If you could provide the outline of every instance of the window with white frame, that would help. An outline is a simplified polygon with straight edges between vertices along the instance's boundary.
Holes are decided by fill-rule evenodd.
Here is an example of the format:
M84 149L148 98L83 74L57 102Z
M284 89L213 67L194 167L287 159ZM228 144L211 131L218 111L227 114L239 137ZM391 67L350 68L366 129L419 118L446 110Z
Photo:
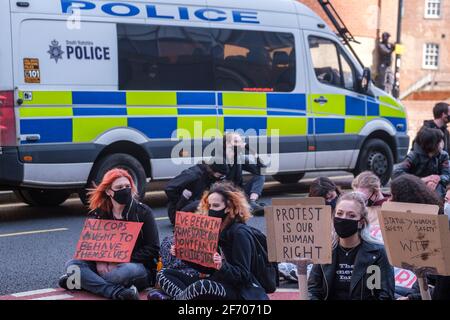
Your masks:
M439 45L437 44L432 43L428 43L424 45L423 68L426 69L438 69L439 63Z
M441 0L425 0L425 18L440 18L441 16Z

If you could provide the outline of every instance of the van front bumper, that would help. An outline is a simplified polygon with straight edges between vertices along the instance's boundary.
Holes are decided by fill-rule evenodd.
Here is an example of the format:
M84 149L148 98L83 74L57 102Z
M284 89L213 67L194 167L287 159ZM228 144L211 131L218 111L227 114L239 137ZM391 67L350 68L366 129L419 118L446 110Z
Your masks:
M17 147L0 147L0 189L10 189L18 186L22 183L24 175L24 168L23 164L19 160L18 150Z

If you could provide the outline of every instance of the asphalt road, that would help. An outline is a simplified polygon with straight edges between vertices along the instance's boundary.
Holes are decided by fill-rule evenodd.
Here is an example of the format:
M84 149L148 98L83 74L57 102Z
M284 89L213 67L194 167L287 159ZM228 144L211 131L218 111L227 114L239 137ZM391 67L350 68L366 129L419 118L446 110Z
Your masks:
M79 200L75 198L67 201L59 207L47 208L32 208L19 203L0 204L0 295L40 289L57 287L57 280L64 271L64 265L73 255L87 212ZM282 185L273 181L266 182L264 196L260 201L270 204L273 197L285 197L304 196L308 191L311 180L320 175L330 177L345 189L350 188L352 176L344 172L335 172L331 173L309 174L298 184ZM166 208L166 199L162 191L154 191L147 194L144 202L152 208L158 225L161 240L172 232L172 227L167 217ZM250 220L249 224L265 232L265 224L264 217L255 217ZM161 190L165 183L152 183L150 190Z

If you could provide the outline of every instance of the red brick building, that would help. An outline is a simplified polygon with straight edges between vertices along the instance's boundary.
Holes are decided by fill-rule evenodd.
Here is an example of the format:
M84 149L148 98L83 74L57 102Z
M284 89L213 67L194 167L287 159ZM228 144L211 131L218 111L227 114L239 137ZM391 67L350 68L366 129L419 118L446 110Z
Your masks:
M423 120L432 118L431 110L436 102L450 100L450 0L404 0L404 6L402 22L402 43L405 49L401 62L400 77L400 97L408 109L410 129L410 135L414 135ZM354 48L365 65L372 68L375 76L377 56L375 48L380 35L385 31L390 32L392 42L396 41L398 13L398 0L329 0L332 4L350 31L361 44L353 44ZM300 0L324 18L331 25L319 4L318 0Z

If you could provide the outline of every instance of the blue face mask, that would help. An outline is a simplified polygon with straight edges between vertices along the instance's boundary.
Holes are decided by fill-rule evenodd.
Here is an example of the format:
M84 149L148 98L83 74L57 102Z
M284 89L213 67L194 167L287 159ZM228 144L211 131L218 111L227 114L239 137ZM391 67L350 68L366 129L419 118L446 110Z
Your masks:
M450 203L448 203L446 202L444 206L444 210L445 216L446 214L449 218L450 216Z
M332 208L332 210L335 210L338 198L337 196L335 199L334 197L334 199L330 201L326 201L326 205L330 205Z

